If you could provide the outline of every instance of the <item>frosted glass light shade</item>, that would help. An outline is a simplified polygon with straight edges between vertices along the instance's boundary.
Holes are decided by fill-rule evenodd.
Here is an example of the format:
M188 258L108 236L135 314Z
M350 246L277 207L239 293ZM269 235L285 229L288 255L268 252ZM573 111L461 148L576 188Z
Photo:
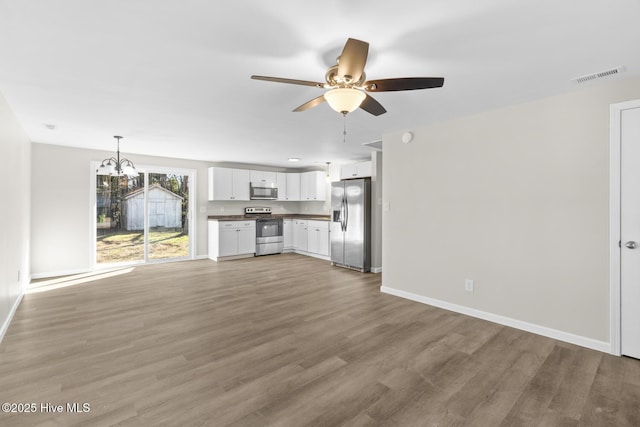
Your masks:
M97 171L97 175L113 175L115 172L115 166L109 160L109 162L100 166Z
M337 88L327 91L324 96L331 108L340 113L349 113L358 108L366 97L366 94L361 90L350 88Z
M138 172L136 170L132 165L128 164L128 165L123 166L122 170L123 174L128 176L129 177L135 177L139 176Z

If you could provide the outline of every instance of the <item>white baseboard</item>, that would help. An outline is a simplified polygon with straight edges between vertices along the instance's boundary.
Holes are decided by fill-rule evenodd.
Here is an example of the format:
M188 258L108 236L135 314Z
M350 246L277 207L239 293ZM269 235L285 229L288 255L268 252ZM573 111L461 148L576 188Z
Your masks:
M11 309L0 330L0 343L1 343L5 335L14 316L16 311L22 300L24 295L24 288L16 300Z
M179 262L205 259L209 259L208 255L198 255L191 258L187 258L163 260L149 262L145 264L145 263L141 261L110 264L102 265L98 265L94 268L88 268L68 270L63 270L41 273L37 273L31 274L29 282L33 280L75 275L90 274L98 272L116 270L116 269L132 267L169 262Z
M382 267L371 267L371 272L374 273L381 273L382 271Z
M293 252L302 255L312 257L325 260L327 261L331 261L331 258L328 256L326 256L310 252L303 251L297 250L293 250Z
M89 269L75 269L73 270L63 270L51 272L39 273L35 273L31 274L31 280L39 279L56 277L89 273L95 270Z
M252 258L256 255L253 252L249 254L232 255L228 256L212 257L207 257L210 259L217 262L221 262L225 261L241 259L246 258Z
M381 292L440 308L511 327L543 336L599 351L607 353L612 353L612 349L610 343L589 338L523 321L455 304L427 297L396 289L382 286Z

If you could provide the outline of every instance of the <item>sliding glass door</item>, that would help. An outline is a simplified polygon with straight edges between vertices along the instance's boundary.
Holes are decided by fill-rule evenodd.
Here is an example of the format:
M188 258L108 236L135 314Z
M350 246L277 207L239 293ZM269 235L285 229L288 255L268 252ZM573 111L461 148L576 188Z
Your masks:
M148 173L149 183L147 194L148 246L148 258L155 260L162 259L185 258L189 256L189 176L181 174L161 173Z
M122 214L124 202L138 194L144 195L144 174L134 178L98 175L96 179L96 264L128 263L145 260L144 245L144 226L133 227L125 222Z
M140 175L134 178L97 175L95 196L96 222L95 261L97 265L183 259L191 258L190 212L191 188L194 175L192 171L162 170L151 168L138 168Z

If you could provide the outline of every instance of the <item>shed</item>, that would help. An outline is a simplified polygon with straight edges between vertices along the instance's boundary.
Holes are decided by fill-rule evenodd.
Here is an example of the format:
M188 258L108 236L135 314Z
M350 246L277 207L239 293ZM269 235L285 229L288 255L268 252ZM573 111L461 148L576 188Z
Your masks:
M182 205L183 197L168 190L157 184L154 184L148 187L148 204L149 228L163 227L164 228L182 228ZM123 200L123 227L127 230L131 231L144 229L144 187L126 194Z

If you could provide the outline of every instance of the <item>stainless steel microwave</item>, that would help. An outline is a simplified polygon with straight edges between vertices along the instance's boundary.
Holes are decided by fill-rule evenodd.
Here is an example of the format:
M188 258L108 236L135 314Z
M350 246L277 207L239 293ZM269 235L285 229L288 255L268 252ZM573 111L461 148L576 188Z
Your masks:
M278 200L278 189L274 183L256 182L250 182L250 200Z

